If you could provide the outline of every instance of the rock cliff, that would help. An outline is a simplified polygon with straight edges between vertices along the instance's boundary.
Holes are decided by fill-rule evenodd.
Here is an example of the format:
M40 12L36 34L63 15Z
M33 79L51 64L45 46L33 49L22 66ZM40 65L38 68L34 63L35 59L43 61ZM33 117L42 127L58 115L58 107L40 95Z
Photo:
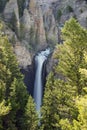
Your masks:
M33 56L34 56L36 52L43 49L47 47L47 46L54 47L56 43L61 42L60 35L61 29L63 26L66 20L67 20L72 16L76 18L77 18L81 25L87 28L87 1L85 0L66 0L68 1L62 0L5 0L3 3L3 0L1 0L0 5L0 7L3 7L0 10L0 17L1 21L4 21L4 30L5 34L7 34L11 43L13 43L14 51L16 55L20 66L25 68L32 63Z

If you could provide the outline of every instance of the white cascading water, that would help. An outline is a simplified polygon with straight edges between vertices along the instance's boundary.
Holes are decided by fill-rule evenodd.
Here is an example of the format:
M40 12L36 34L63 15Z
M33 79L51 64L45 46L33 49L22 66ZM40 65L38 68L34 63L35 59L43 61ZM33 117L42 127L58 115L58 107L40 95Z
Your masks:
M46 49L45 51L40 51L42 52L38 53L38 56L37 54L35 58L36 68L35 80L34 87L34 98L36 105L36 109L39 113L41 105L42 101L42 95L43 91L42 93L43 89L42 78L42 73L43 65L45 61L50 53L50 49Z

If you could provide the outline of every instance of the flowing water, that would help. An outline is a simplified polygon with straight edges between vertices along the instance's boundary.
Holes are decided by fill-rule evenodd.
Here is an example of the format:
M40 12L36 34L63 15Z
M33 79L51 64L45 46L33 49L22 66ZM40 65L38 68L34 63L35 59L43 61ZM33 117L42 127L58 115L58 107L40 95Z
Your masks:
M36 55L35 59L36 69L35 79L34 88L34 98L36 105L36 109L39 113L40 109L42 102L43 86L42 81L42 75L43 65L45 61L50 53L50 49L46 49L45 51L42 51Z

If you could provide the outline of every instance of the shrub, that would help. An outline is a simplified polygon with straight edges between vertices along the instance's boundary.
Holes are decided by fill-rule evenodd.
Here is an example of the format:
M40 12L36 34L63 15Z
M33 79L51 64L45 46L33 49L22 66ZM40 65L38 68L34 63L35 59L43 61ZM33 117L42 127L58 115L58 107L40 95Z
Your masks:
M73 8L69 5L66 7L66 11L69 12L73 12Z
M57 12L57 20L59 21L62 15L62 11L59 9Z

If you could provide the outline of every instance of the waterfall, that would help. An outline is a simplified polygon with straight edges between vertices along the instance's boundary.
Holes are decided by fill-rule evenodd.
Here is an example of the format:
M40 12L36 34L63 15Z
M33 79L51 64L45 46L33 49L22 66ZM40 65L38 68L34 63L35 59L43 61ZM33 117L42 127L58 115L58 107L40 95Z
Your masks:
M36 69L35 79L34 88L34 98L36 105L36 109L39 113L41 105L42 101L43 88L42 79L42 73L43 65L45 61L50 53L50 49L46 49L45 51L42 51L36 55L35 59Z

